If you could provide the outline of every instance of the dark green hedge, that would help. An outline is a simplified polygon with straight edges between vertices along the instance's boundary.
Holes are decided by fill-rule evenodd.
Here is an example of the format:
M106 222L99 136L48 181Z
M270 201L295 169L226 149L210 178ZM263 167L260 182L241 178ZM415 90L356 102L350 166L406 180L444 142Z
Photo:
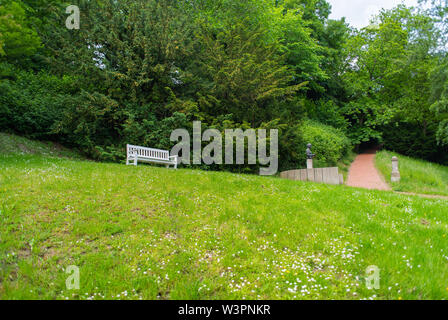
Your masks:
M384 145L385 149L399 153L410 157L423 159L446 165L448 164L448 146L443 147L437 144L436 134L438 126L438 123L431 123L424 127L420 123L400 122L396 122L382 128Z

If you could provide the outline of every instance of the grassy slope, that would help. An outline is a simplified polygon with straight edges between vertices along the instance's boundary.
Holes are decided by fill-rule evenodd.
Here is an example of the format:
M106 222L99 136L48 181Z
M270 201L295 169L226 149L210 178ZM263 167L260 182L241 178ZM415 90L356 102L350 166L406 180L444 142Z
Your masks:
M0 133L0 154L35 154L40 155L61 157L74 158L82 158L79 154L73 151L63 147L57 143L51 142L45 142L29 140L29 139L11 134L5 133Z
M448 299L448 201L401 196L389 192L369 191L260 177L186 170L177 171L148 166L130 167L114 164L103 164L38 155L0 155L0 299L30 298L65 299L123 299L234 299L309 299L324 298L347 299ZM364 281L365 268L376 264L381 270L381 290L367 291ZM67 275L63 269L70 265L80 266L81 290L69 291L65 286Z
M376 159L376 165L384 176L386 180L390 182L391 170L391 159L395 154L399 159L399 168L401 176L401 182L399 183L392 184L393 190L407 192L425 194L443 195L448 196L448 167L435 164L407 157L386 151L378 152Z

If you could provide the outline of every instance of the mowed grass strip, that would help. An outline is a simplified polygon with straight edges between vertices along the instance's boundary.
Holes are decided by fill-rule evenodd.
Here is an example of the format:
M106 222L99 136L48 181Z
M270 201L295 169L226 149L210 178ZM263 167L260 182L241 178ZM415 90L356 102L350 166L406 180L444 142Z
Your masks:
M387 182L392 186L393 190L403 192L438 195L448 196L448 167L425 161L411 158L387 151L382 151L377 154L376 159L376 164L378 168L384 176ZM401 179L400 183L392 183L390 182L392 166L391 162L392 156L397 156L399 160L399 170L401 175Z
M37 155L0 155L0 299L448 299L448 201L408 197L387 192L361 190L338 186L296 182L273 178L189 170L173 170L145 165L135 167L116 164L105 164ZM80 267L80 290L68 290L65 283L68 276L64 271L70 264ZM372 265L380 267L380 290L368 290L366 286L366 268Z

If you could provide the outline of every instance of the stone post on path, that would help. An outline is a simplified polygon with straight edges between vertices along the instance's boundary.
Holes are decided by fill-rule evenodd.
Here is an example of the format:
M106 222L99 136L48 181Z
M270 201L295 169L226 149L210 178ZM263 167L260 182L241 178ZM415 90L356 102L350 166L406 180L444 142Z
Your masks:
M392 156L392 166L391 181L395 183L396 182L400 182L401 178L398 166L398 158L394 156L393 158Z
M315 156L316 155L312 153L311 150L312 145L308 143L306 152L307 156L307 169L313 169L313 159Z

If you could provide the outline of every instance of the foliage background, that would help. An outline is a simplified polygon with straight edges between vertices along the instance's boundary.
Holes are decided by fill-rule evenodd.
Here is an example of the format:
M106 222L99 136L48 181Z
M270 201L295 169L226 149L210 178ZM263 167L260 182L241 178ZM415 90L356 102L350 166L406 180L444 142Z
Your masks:
M192 121L201 120L205 128L275 128L280 130L280 170L303 167L305 163L304 149L312 141L319 165L333 165L354 148L383 143L389 150L447 164L448 124L448 61L446 53L447 2L421 1L422 6L415 8L401 6L377 15L368 27L357 31L342 20L329 20L331 6L324 0L224 0L166 1L146 0L80 0L72 2L81 8L81 26L80 30L68 30L65 26L67 2L61 0L0 0L0 130L18 133L35 138L50 139L78 149L95 160L122 161L126 142L170 150L173 144L169 139L171 131L178 128L191 129ZM256 167L242 166L232 170L255 172ZM225 166L213 166L213 170L231 170Z

